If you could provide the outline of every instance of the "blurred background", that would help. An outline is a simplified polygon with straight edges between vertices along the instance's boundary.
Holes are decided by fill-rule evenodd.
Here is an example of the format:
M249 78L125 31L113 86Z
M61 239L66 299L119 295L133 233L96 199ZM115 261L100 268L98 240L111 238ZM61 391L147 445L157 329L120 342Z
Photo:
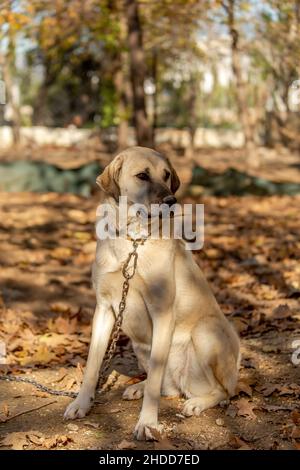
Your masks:
M170 424L166 449L300 449L299 391L299 366L290 359L300 335L300 218L300 0L0 0L0 373L26 374L58 389L76 391L80 385L90 339L90 327L95 301L90 279L96 244L94 225L100 192L95 183L97 176L118 151L135 144L156 148L169 157L181 180L179 196L183 202L205 204L205 247L194 255L204 272L223 311L234 324L242 339L241 383L228 408L216 408L186 422L180 418L180 402L162 399L162 418ZM135 401L120 405L120 388L129 380L140 381L141 377L129 341L122 336L112 368L122 371L121 378L100 410L96 405L89 422L79 422L68 428L61 419L66 403L65 397L47 403L50 396L26 385L1 382L0 422L5 448L55 448L63 445L68 448L155 448L156 444L128 443L141 405ZM38 405L46 406L23 416L23 412Z
M22 160L23 164L3 166L0 188L7 190L21 189L69 191L89 195L91 182L97 170L94 161L103 166L116 151L134 144L160 148L181 160L177 166L184 166L183 177L185 183L196 183L210 188L210 192L226 193L255 192L259 193L299 192L300 106L300 1L252 0L177 0L112 1L104 0L1 0L0 24L0 160ZM58 174L56 187L52 187L50 181L57 168L28 163L29 159L71 169L88 163L81 182L81 172ZM274 184L245 177L249 169L251 175L271 180ZM216 171L226 172L224 182L212 173ZM23 187L18 180L19 171L24 173ZM39 183L33 173L43 174ZM280 182L293 183L282 188Z

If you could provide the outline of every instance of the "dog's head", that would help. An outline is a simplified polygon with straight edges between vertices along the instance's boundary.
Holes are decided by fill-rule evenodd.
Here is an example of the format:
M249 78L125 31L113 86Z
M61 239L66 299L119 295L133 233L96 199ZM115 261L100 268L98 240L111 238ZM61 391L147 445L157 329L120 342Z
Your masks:
M180 183L179 179L174 169L167 158L152 149L141 147L132 147L118 154L97 178L97 183L105 193L114 197L117 201L120 196L127 196L128 204L142 204L150 209L151 204L160 204L164 203L171 206L176 202L175 193L179 187Z

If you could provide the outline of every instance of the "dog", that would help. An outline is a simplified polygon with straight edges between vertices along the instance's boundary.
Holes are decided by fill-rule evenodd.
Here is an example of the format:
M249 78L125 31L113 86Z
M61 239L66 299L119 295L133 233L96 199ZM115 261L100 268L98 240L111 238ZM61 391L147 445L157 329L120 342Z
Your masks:
M200 415L202 411L215 406L234 395L237 381L240 357L238 336L234 329L221 311L217 302L191 252L186 250L184 240L172 239L149 239L138 247L138 261L135 276L131 279L126 308L124 312L122 329L131 340L139 365L148 375L144 381L128 386L122 397L128 400L143 398L140 416L133 434L139 440L153 440L153 430L161 430L158 419L159 396L184 396L186 400L183 406L184 416ZM132 241L125 236L97 241L96 255L92 270L92 276L97 302L93 321L91 342L82 386L77 397L67 408L64 415L65 419L83 418L89 411L93 402L100 368L118 312L123 282L122 267L132 249ZM167 158L154 150L142 147L132 147L117 155L96 180L105 194L105 202L118 210L119 196L127 196L128 206L138 203L150 208L151 204L175 204L175 194L180 184L177 174Z

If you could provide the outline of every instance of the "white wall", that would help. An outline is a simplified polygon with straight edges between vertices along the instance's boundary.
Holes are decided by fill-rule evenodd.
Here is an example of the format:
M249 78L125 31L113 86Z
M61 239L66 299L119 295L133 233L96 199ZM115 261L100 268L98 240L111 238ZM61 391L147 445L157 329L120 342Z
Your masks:
M88 129L66 128L49 128L41 126L34 127L21 127L21 143L29 143L31 142L40 145L45 145L49 144L68 147L88 139L92 131ZM0 129L0 148L9 148L13 143L12 132L10 126L2 126Z
M49 128L40 126L34 127L21 127L21 143L25 144L29 142L40 145L56 145L69 147L89 139L93 131L88 129L68 128ZM208 147L219 148L226 147L239 148L243 145L244 141L243 133L239 131L206 129L202 128L198 128L195 135L195 147ZM189 134L187 130L181 130L170 128L162 128L157 130L156 137L157 143L169 142L173 145L185 148L189 142ZM0 128L0 149L9 148L13 143L11 127L5 126ZM128 145L135 145L134 130L130 128Z

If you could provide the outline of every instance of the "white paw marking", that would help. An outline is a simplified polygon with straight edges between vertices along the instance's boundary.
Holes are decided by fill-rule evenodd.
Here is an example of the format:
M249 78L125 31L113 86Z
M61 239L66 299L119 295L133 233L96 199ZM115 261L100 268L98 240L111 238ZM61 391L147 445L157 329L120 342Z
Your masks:
M82 418L87 415L90 410L93 403L93 401L89 395L86 395L81 397L79 396L72 402L69 404L65 411L64 415L64 419L68 420L71 419Z
M123 399L128 400L134 400L142 398L144 394L144 384L143 382L139 382L139 383L131 385L128 387L126 389L123 394Z
M159 440L159 439L162 435L163 427L156 422L144 422L140 420L139 421L136 426L134 432L134 437L138 440L144 440L148 441Z
M200 415L202 411L204 411L206 407L205 406L203 402L200 397L196 397L194 398L188 399L184 404L182 412L185 416L194 416L192 415L198 416Z

